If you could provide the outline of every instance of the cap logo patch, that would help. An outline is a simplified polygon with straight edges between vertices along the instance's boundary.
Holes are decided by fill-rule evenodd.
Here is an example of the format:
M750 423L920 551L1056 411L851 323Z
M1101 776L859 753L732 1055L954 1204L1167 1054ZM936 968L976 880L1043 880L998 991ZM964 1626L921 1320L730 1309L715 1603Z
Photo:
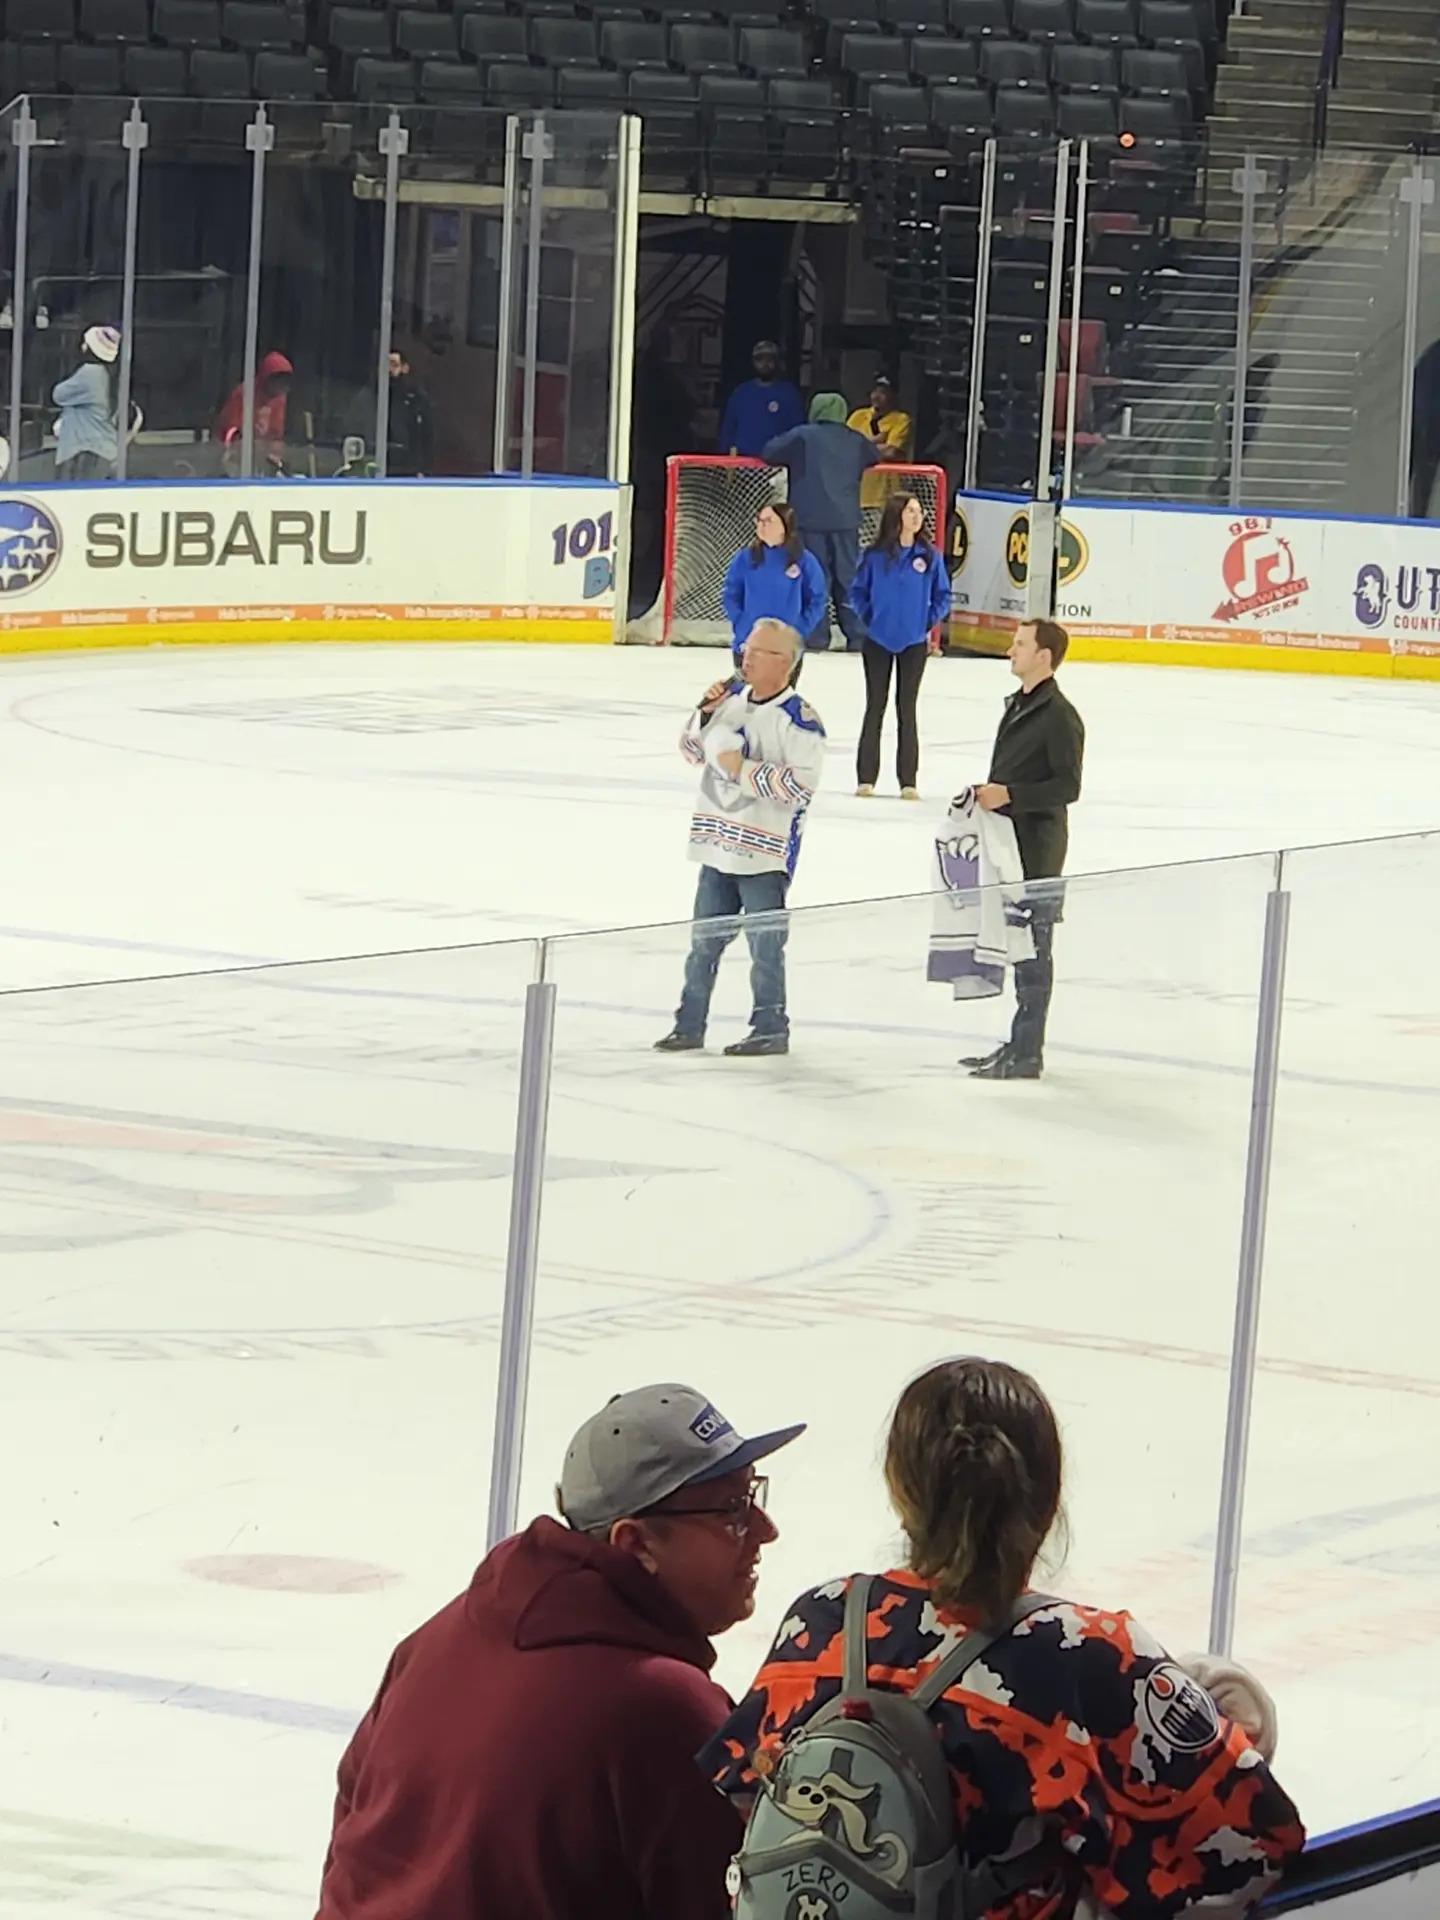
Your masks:
M708 1445L733 1433L731 1425L711 1404L707 1404L690 1424L690 1430L704 1443Z

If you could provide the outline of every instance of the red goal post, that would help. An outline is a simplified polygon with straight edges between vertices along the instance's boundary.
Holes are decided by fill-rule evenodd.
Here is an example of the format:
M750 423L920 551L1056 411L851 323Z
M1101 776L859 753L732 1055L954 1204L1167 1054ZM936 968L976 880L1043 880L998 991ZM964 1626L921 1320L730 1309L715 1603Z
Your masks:
M731 636L720 599L725 575L734 554L753 540L755 518L763 505L786 498L787 472L757 460L731 456L676 454L668 458L664 566L660 597L662 621L660 638L663 644L727 645ZM886 495L901 490L913 492L925 507L928 537L943 550L946 484L944 468L926 464L888 463L871 468L862 487L861 547L875 537Z

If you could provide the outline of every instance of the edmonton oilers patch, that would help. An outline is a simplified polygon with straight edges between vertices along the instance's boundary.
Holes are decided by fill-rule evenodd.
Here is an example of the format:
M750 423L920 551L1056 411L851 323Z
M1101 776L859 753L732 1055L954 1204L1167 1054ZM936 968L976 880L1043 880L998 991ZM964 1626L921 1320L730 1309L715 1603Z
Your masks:
M1212 1744L1220 1732L1218 1712L1208 1692L1178 1665L1167 1661L1156 1666L1146 1678L1141 1689L1141 1713L1159 1743L1175 1752L1198 1752Z
M47 510L28 500L12 497L0 499L0 597L7 598L22 595L37 586L52 573L61 555L61 537L58 522Z

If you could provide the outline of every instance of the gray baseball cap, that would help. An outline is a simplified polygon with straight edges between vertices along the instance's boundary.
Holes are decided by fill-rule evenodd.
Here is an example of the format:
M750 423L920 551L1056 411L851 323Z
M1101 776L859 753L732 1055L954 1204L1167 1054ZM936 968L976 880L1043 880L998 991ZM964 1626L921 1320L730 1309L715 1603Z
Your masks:
M740 1436L704 1394L686 1385L665 1382L618 1395L583 1425L567 1448L558 1492L561 1513L574 1529L587 1531L645 1511L682 1488L710 1481L750 1465L782 1448L806 1430L802 1423L749 1439Z

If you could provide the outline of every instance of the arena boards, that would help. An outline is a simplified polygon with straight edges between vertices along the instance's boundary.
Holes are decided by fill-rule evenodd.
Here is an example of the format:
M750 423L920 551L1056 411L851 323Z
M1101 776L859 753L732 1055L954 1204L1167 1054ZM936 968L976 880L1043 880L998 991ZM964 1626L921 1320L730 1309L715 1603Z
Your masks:
M289 481L72 484L0 492L0 652L185 643L395 639L611 642L616 638L616 562L625 542L629 489L606 482L547 477L530 483L508 478L471 481Z
M1440 680L1440 539L1431 523L1243 512L1234 509L1077 502L1065 510L1057 564L1056 613L1072 634L1072 658ZM1014 496L962 493L955 499L951 530L954 595L951 640L997 651L1023 609L1029 554L1029 503Z

